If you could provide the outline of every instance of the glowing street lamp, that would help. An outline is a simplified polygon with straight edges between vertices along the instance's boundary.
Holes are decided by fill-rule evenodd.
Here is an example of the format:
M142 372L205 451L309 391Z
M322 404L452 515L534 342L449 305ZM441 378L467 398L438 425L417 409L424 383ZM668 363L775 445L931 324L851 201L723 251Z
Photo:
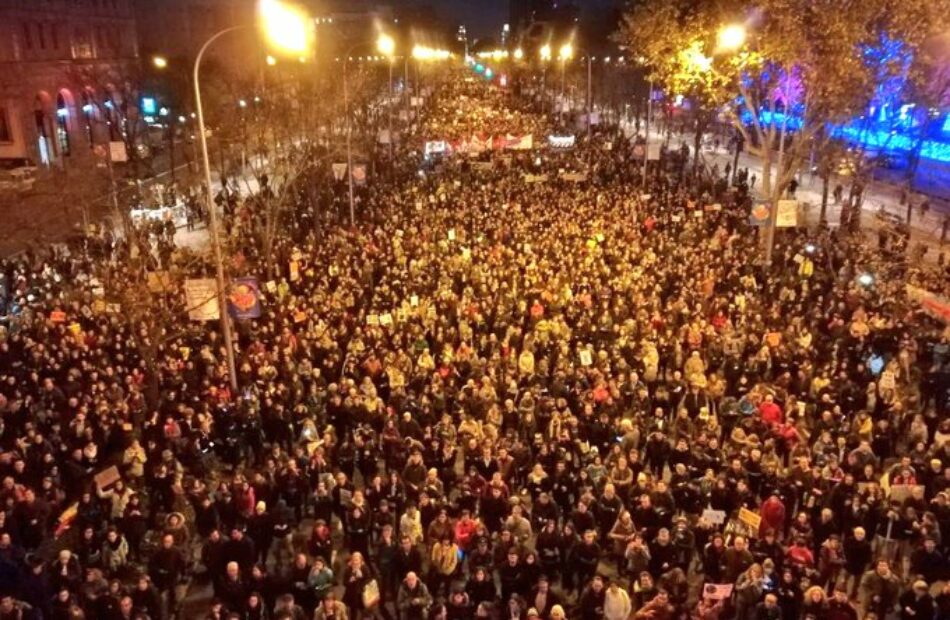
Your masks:
M270 55L266 55L266 64L269 66L274 66L277 64L277 60L274 56Z
M540 57L542 61L546 61L550 60L552 56L552 52L550 44L546 44L541 47L539 51Z
M273 47L283 52L297 56L310 52L313 35L313 27L312 22L303 10L296 7L277 0L260 0L259 9L260 27L269 44Z
M521 48L517 48L514 52L514 57L516 60L520 60L523 58L524 54L523 50Z
M570 60L573 56L573 46L569 43L565 43L560 47L558 59L562 61Z
M159 69L164 69L168 67L168 62L166 58L162 56L154 56L152 59L153 66Z
M725 51L734 51L740 49L745 42L747 34L745 27L740 24L732 24L726 26L719 31L718 36L718 49Z
M391 57L394 54L396 45L394 39L387 34L384 33L379 35L377 42L377 50L385 56Z
M205 184L209 229L216 271L216 290L220 311L221 329L225 346L230 384L235 393L238 387L233 340L225 295L224 268L217 221L217 207L214 202L214 195L200 87L200 68L203 57L208 48L222 36L249 27L240 25L220 30L207 39L198 51L193 68L193 79L198 125L197 129L201 150ZM299 9L274 0L261 0L258 11L259 26L265 37L272 46L286 53L298 56L309 53L314 26L306 13Z

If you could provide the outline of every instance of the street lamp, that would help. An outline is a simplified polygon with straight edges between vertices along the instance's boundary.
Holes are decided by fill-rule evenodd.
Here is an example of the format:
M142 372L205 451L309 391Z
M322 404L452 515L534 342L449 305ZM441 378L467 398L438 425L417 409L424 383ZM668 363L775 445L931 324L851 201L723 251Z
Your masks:
M381 33L377 40L377 49L388 59L389 69L389 99L387 107L388 109L388 133L390 161L390 169L394 171L394 139L392 131L393 86L393 56L396 46L394 39L386 33Z
M259 9L260 26L265 38L272 47L285 53L299 56L310 51L312 43L313 29L311 20L304 11L296 7L277 0L260 0Z
M168 62L166 58L162 56L154 56L152 59L152 65L158 69L164 69L168 67Z
M233 342L226 302L223 262L217 223L217 212L213 197L213 189L200 86L200 68L203 57L210 45L226 34L249 27L244 25L226 28L213 35L202 45L195 59L193 75L199 138L203 163L209 226L216 269L216 284L221 326L226 351L230 383L234 391L238 389ZM279 49L298 54L305 52L310 42L310 24L305 14L276 0L261 0L259 8L260 25L268 41L276 42Z
M560 96L561 100L560 105L564 106L564 94L565 72L566 62L573 57L573 47L570 42L567 42L562 45L559 50L558 56L561 66L561 81ZM559 117L562 117L562 111L559 109Z
M514 56L515 60L522 60L524 53L522 49L521 48L517 48L514 52Z
M719 31L717 39L719 50L728 51L733 51L741 48L745 42L747 33L745 27L740 24L732 24L724 27Z
M552 52L550 44L545 44L540 48L539 53L540 57L542 61L549 61L552 56Z

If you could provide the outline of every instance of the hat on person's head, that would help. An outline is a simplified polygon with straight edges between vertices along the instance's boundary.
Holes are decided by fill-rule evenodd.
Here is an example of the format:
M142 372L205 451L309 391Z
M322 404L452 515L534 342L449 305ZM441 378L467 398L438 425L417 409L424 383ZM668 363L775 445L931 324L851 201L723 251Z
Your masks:
M913 584L913 590L920 590L925 591L929 590L929 586L927 582L921 579L922 580L916 580Z
M526 618L536 617L540 618L540 615L536 608L533 607L528 609L526 614Z

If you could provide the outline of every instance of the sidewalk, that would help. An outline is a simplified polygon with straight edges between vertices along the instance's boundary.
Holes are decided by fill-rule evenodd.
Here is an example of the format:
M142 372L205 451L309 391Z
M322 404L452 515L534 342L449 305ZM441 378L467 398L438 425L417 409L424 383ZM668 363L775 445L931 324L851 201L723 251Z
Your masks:
M913 207L911 215L911 247L917 243L926 244L930 249L927 256L934 261L940 252L950 250L950 240L942 248L940 243L941 231L945 219L950 216L950 206L938 199L929 199L931 207L928 213L923 216L917 207L923 200L922 196L913 193L911 200ZM900 205L901 187L875 180L869 183L865 190L862 206L861 227L866 234L874 234L882 223L877 213L883 212L906 223L907 205ZM796 196L803 208L803 216L807 225L818 224L822 195L822 180L816 175L803 172L798 175L799 185ZM716 164L722 174L727 164L731 166L734 160L734 153L730 153L722 144L718 150L711 146L704 146L701 151L702 162L709 168ZM826 217L831 226L838 226L843 205L835 204L831 194L836 184L841 183L846 195L851 182L850 178L837 176L831 179ZM763 175L760 159L743 150L739 158L739 169L748 168L749 174L757 176L756 189L761 188ZM669 141L670 148L679 148L684 142L692 151L694 136L673 133ZM652 145L666 142L666 134L651 129L649 140ZM632 132L632 122L624 128Z

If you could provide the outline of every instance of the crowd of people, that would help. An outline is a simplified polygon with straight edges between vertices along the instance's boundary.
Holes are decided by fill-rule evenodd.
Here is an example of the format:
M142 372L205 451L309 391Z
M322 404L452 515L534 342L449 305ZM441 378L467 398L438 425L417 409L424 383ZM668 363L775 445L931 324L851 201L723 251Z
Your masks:
M357 189L357 226L347 225L345 185L322 193L319 211L301 191L270 245L264 243L259 211L235 198L229 204L229 271L261 281L262 317L234 322L238 390L232 389L218 322L190 323L180 295L157 294L151 326L171 303L177 323L147 330L128 309L111 307L109 286L148 262L131 243L116 242L100 252L34 252L2 262L0 297L5 318L0 350L0 620L206 618L210 620L468 619L933 620L950 618L950 419L948 412L950 332L906 297L905 283L942 291L947 280L828 229L782 231L770 266L764 263L746 181L696 177L674 152L651 164L647 180L634 156L637 139L604 124L573 148L424 157L422 142L477 134L532 133L540 145L553 126L536 104L455 74L427 104L417 130L392 164ZM208 273L208 265L162 234L162 266Z

